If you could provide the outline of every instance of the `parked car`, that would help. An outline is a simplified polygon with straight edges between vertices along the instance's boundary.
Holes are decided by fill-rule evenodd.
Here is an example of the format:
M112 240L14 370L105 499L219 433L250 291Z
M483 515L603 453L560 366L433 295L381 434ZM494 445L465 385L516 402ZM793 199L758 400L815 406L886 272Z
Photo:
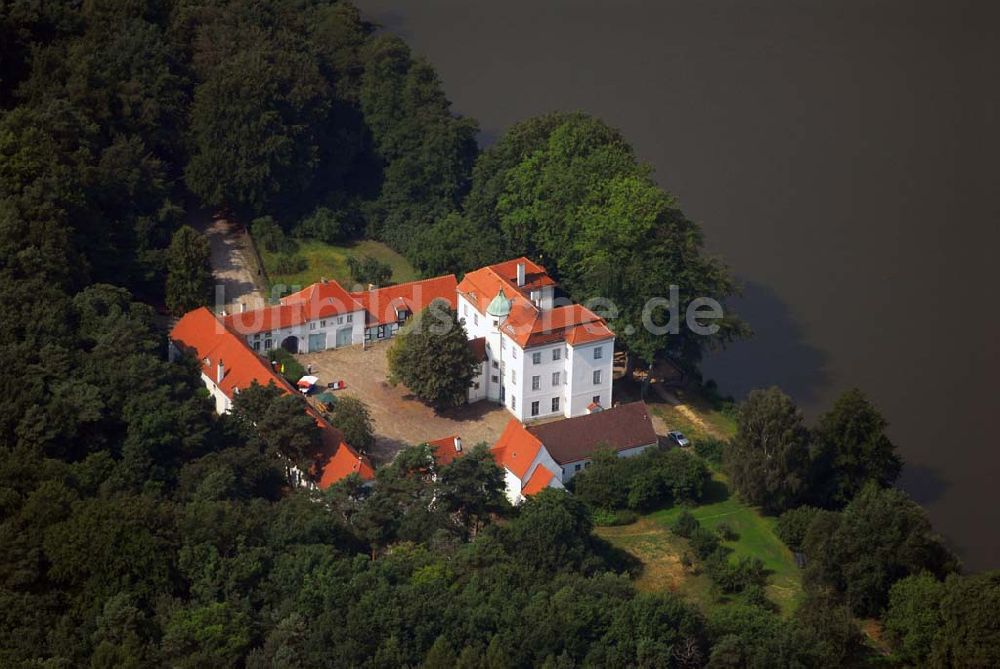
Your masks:
M690 445L690 441L679 431L672 431L667 434L668 439L672 442L678 446L682 447L686 447Z

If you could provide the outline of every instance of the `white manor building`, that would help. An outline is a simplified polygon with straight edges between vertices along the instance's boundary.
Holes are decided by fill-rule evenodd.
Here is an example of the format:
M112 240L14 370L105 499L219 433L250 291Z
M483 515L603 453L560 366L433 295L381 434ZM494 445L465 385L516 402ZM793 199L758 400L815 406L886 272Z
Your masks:
M486 399L501 403L522 422L546 418L582 416L593 410L612 406L612 368L615 336L604 320L585 307L570 303L558 304L555 295L555 283L542 267L523 257L469 272L457 286L457 308L470 340L483 340L485 354L481 371L469 393L470 402Z
M281 347L293 353L304 353L369 343L391 338L412 314L420 311L436 299L444 299L454 308L456 280L453 274L369 290L349 292L334 280L323 280L281 299L279 304L258 309L223 315L223 323L228 329L243 336L252 349L262 355L275 348Z

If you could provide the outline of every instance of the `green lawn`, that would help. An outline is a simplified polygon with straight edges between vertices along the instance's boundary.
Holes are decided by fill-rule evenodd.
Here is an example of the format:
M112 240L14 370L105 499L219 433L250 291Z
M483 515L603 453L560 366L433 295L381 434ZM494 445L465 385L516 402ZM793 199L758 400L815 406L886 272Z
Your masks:
M792 554L774 532L775 520L761 515L756 509L745 504L730 494L723 476L715 474L706 504L688 509L704 527L713 529L725 520L739 536L737 540L722 543L732 550L731 557L751 556L760 558L769 572L767 590L768 596L786 615L792 612L800 600L802 592L800 571L796 566ZM680 558L685 553L691 553L686 540L670 533L669 526L682 511L682 507L671 507L644 516L634 525L619 527L597 528L597 534L643 561L644 570L635 583L640 590L675 590L705 609L722 604L713 591L710 579L704 573L694 574L680 566Z
M306 259L308 266L304 271L293 274L279 274L274 271L276 254L259 248L272 288L280 284L303 287L318 281L322 278L335 279L349 290L353 284L347 263L348 257L368 255L388 264L393 269L392 280L395 284L418 279L417 273L405 258L381 242L369 240L363 240L342 245L332 245L313 240L298 240L298 254Z

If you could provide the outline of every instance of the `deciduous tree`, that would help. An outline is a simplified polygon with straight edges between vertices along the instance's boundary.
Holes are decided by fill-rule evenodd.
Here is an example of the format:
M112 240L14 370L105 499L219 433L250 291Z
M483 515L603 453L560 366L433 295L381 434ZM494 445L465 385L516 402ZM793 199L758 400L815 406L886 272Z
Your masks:
M749 503L763 507L767 512L778 513L796 505L807 490L809 468L808 432L804 426L802 415L791 399L777 388L773 387L766 390L753 390L740 407L737 434L724 451L724 466L736 491Z
M390 378L391 382L401 382L420 399L439 409L459 406L467 401L467 394L479 362L469 348L464 328L458 320L456 312L442 300L436 300L420 313L414 315L410 322L398 333L388 355Z
M186 225L178 229L173 235L167 256L166 300L168 309L175 315L181 315L197 307L211 304L213 297L213 283L211 263L211 250L208 242L199 232Z

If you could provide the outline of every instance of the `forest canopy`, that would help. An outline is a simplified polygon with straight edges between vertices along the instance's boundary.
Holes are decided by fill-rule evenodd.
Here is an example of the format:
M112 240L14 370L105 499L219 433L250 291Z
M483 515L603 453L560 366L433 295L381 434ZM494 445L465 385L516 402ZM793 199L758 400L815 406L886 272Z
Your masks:
M707 466L694 455L658 457L646 473L615 463L581 478L581 496L549 489L512 509L503 493L503 476L483 444L441 467L425 443L408 446L366 486L354 475L323 492L289 488L289 463L305 466L317 444L301 437L309 421L298 404L267 387L247 390L232 415L216 416L192 361L166 362L165 316L208 301L207 252L198 224L221 210L280 246L296 234L337 241L367 237L385 241L427 274L464 271L522 253L543 262L576 301L603 294L619 303L621 325L638 323L644 301L677 284L685 300L701 295L723 300L738 289L724 264L705 253L700 229L654 179L619 132L584 113L556 113L517 123L492 147L479 151L476 121L455 114L432 67L397 37L378 30L348 3L323 0L92 0L89 2L0 2L0 551L0 667L541 666L844 666L857 658L860 646L850 613L889 614L889 632L906 661L994 660L995 575L966 582L935 541L918 507L886 489L899 473L880 419L860 397L848 397L816 430L830 510L810 512L793 534L806 546L829 544L833 559L816 560L808 575L824 594L783 619L758 595L708 614L668 592L636 593L636 563L592 534L594 503L636 507L699 499L706 484ZM621 335L621 344L645 363L664 355L694 367L705 349L747 334L746 324L728 315L714 337ZM771 472L740 465L737 476L746 495L779 489L783 508L800 499L799 487L773 482ZM865 569L874 515L898 523L899 533L879 543L882 570ZM798 439L801 429L794 408L776 400L770 422ZM344 404L355 440L370 439L368 409ZM758 445L749 429L732 453L752 453ZM628 480L627 498L617 500L607 481ZM793 439L785 450L797 464L801 445ZM427 393L443 403L456 393Z

